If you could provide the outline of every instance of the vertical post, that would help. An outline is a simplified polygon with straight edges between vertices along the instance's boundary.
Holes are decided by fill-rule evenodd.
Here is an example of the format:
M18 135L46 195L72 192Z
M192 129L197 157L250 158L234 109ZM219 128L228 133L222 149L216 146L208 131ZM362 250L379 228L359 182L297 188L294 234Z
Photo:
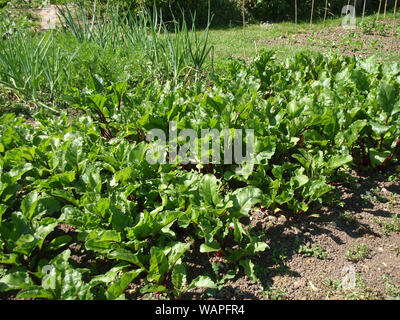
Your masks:
M386 19L387 4L387 0L385 0L384 13L384 19Z
M324 19L324 26L326 26L327 13L328 9L328 0L326 0L325 8Z
M356 14L357 0L354 0L354 18L356 18ZM357 28L357 24L356 22L355 28Z
M242 11L243 27L243 33L245 33L245 23L246 25L245 16L245 0L242 0Z
M315 0L312 0L311 16L310 21L310 27L312 27L313 19L314 8L314 4Z
M394 24L392 37L391 48L392 50L394 42L397 28L398 22L397 18L396 20L396 16L398 0L395 0L394 15Z
M377 22L379 20L380 12L382 4L382 0L380 0L379 5L377 16Z
M295 0L295 25L297 25L298 21L298 5L297 0Z
M394 39L396 34L397 26L397 22L396 18L397 8L398 0L395 0L394 11L394 21L393 26L392 39L391 48L393 47Z
M242 11L243 27L243 37L245 37L245 31L246 25L245 27L246 22L245 17L245 0L242 0ZM246 58L246 48L244 45L243 49L244 47L244 55Z
M366 6L366 0L364 0L363 10L362 19L362 23L364 21Z
M352 0L348 0L346 10L346 14L347 16L350 12L351 14L350 7L350 1Z

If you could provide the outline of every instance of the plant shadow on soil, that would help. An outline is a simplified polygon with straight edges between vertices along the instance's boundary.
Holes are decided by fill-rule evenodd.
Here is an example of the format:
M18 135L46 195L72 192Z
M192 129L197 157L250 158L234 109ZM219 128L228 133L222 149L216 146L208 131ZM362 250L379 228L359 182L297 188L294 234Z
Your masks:
M303 279L305 274L311 278L310 273L319 273L324 274L324 268L330 263L330 270L325 275L326 280L340 276L343 266L350 262L344 258L344 251L357 243L378 239L379 246L383 243L397 242L398 234L392 240L383 236L374 222L376 218L390 218L393 213L400 213L400 202L394 203L393 210L388 210L381 201L364 199L365 194L369 194L374 189L380 188L390 193L400 195L400 185L396 182L388 182L385 175L373 175L369 172L357 170L351 173L350 179L352 183L345 182L338 188L339 202L334 202L325 207L317 206L310 208L310 212L319 212L317 217L306 216L295 219L289 214L285 213L279 217L264 215L259 211L253 210L250 216L250 223L256 233L265 233L268 240L269 249L253 258L255 266L255 272L259 279L258 283L251 282L241 268L239 274L232 280L227 281L221 289L210 296L206 290L199 289L185 295L183 299L249 299L253 300L281 298L294 299L318 299L325 298L321 295L322 289L318 289L308 281ZM198 275L210 274L210 262L219 260L203 254L193 261L191 272L194 277ZM330 255L322 260L315 257L304 257L299 254L299 244L310 248L314 244L322 244ZM272 296L273 292L265 292L265 289L280 289L279 284L290 293L282 292L282 296ZM343 217L346 211L359 218L348 221ZM310 292L306 294L295 293L302 290ZM295 259L297 263L287 263Z
M262 214L258 211L252 210L248 223L253 228L253 232L266 235L269 249L253 258L255 273L259 279L257 283L250 280L245 274L242 267L234 279L228 280L219 284L218 289L213 290L200 288L196 288L180 296L182 300L253 300L276 299L318 299L324 297L310 289L308 279L302 279L310 273L322 273L327 264L331 265L331 270L325 275L326 279L330 277L340 275L343 264L347 263L343 253L345 249L365 239L382 239L387 242L373 223L374 217L389 218L392 214L378 201L362 201L362 196L378 186L385 186L386 190L400 195L398 183L387 183L387 177L381 176L372 176L370 172L352 171L351 176L353 183L345 183L338 188L341 204L334 202L326 207L316 206L310 208L310 212L318 212L320 216L313 218L307 215L294 220L289 213L285 213L279 217ZM188 283L200 275L208 275L216 281L221 280L226 272L232 268L227 261L214 255L200 252L201 241L196 241L188 256L183 260L186 264ZM298 251L300 244L309 247L315 243L321 244L329 253L329 257L322 260L315 257L305 257L300 255ZM144 280L139 278L133 281L127 291L127 299L162 299L162 295L140 295L140 290L144 285ZM349 210L356 215L362 213L365 218L350 222L343 219L342 214ZM219 264L221 267L219 275L215 275L212 264ZM400 214L400 203L394 210ZM292 260L297 260L296 264L288 263ZM299 292L309 290L305 294Z

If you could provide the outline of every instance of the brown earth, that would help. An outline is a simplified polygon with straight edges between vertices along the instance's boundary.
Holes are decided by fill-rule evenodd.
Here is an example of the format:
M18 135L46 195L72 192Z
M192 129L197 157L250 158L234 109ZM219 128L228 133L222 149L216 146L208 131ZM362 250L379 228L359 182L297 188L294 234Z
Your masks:
M240 268L240 274L233 279L220 284L217 290L196 289L186 293L182 298L193 300L267 300L274 299L297 300L335 300L352 299L361 300L380 299L400 299L400 220L396 220L394 214L400 216L400 176L397 172L397 181L388 182L388 174L371 175L352 171L351 178L339 187L337 195L329 206L314 207L308 215L295 220L285 213L279 216L269 216L258 210L252 210L249 221L256 231L266 234L269 247L265 252L252 259L259 282L252 282ZM229 269L229 264L222 258L200 253L196 247L187 261L188 281L200 275L207 275L220 281ZM139 290L145 283L138 279L127 290L127 299L163 299L161 295L153 294L142 296ZM299 245L304 245L309 248L318 245L328 257L312 257L299 253ZM366 245L370 252L358 260L352 261L348 251L354 249L356 245ZM340 286L348 269L354 268L354 285L348 289ZM397 232L385 233L380 221L384 221L397 227ZM221 274L217 278L211 267L212 262L219 264Z
M228 282L212 297L204 290L197 290L186 297L193 299L286 299L290 300L353 299L400 299L400 232L395 232L385 235L379 221L394 223L393 214L400 215L400 182L388 182L384 177L367 176L353 172L353 185L344 185L339 188L341 196L336 203L326 207L314 208L312 218L309 214L296 221L284 214L279 217L266 215L254 209L251 215L251 225L267 234L269 249L253 260L260 281L256 284L243 274ZM310 248L317 243L327 254L327 258L308 257L298 252L299 243ZM347 251L352 249L357 245L366 245L370 250L369 255L357 261L349 261L346 257ZM346 267L354 267L356 282L354 288L345 290L339 286L344 276L343 272ZM400 231L400 219L396 226ZM213 274L210 270L203 271ZM198 271L202 270L197 265Z
M298 46L304 48L316 49L322 52L335 51L351 56L355 55L359 57L367 57L373 54L379 56L400 50L400 39L398 36L398 28L396 32L392 20L378 22L378 25L386 26L379 31L375 29L367 33L363 28L351 29L345 29L342 27L331 27L321 30L313 32L291 34L264 40L257 41L257 44L261 45Z

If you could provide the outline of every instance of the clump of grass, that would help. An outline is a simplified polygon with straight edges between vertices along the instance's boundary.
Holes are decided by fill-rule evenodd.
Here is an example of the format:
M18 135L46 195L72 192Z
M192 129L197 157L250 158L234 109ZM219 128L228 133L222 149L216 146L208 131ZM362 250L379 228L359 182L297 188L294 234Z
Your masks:
M358 245L360 244L356 244L355 246L347 250L345 254L346 259L353 262L358 262L364 259L369 258L371 257L372 249L368 246L364 244Z

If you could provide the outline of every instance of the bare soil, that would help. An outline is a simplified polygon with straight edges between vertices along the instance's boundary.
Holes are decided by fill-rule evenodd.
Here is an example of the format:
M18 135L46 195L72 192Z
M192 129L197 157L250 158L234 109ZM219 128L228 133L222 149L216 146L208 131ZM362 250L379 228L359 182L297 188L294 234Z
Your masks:
M334 50L346 55L352 56L365 57L372 55L382 56L391 53L397 53L400 48L400 38L393 21L388 20L386 21L379 21L377 25L385 25L385 29L379 31L375 29L367 33L365 29L361 28L353 29L345 29L342 27L328 27L320 31L291 34L259 41L256 43L262 45L275 45L307 48L326 52Z
M340 199L327 207L317 207L308 215L295 220L285 213L279 217L266 215L254 209L251 215L251 225L267 234L269 249L253 260L260 281L256 284L243 274L225 283L221 290L212 294L206 290L197 290L187 295L188 299L222 299L226 300L257 299L318 300L333 299L337 300L348 299L366 300L373 299L400 299L400 232L385 234L379 220L394 223L393 214L400 215L400 182L387 182L387 178L351 172L354 185L345 184L339 188ZM327 253L327 258L309 257L299 253L299 244L311 248L316 244ZM350 261L345 254L352 249L357 245L366 245L370 250L368 256L361 257L359 261ZM346 290L340 286L345 275L344 271L350 267L355 269L355 286ZM204 269L204 265L200 264L191 266L198 274L202 272L212 274L209 270ZM214 256L208 262L216 261ZM223 259L219 262L224 263Z

